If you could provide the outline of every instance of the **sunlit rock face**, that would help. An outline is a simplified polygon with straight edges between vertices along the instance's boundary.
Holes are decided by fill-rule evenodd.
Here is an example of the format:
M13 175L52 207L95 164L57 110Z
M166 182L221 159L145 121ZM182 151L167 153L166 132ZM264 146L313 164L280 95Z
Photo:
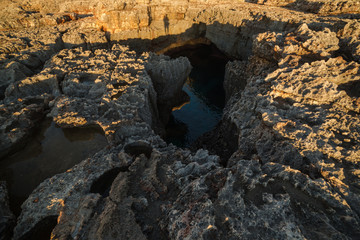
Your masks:
M19 150L33 135L34 130L44 117L49 117L59 126L66 128L98 126L104 133L109 145L69 169L43 181L22 205L22 211L13 230L13 216L9 211L4 183L0 189L1 216L0 236L10 236L14 239L290 239L358 239L360 235L360 167L359 90L360 62L359 12L358 1L345 0L263 1L68 1L5 1L0 13L0 154L2 158ZM192 150L178 148L163 141L164 121L172 106L177 105L181 87L192 68L186 58L171 59L153 54L150 50L162 52L177 46L199 42L212 42L226 55L236 59L226 64L224 84L227 101L221 121L215 129L198 140Z

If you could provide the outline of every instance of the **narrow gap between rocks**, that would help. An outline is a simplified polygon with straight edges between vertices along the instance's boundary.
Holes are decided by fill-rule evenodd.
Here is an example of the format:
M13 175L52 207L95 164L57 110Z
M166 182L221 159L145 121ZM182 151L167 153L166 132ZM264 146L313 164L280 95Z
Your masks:
M186 82L183 87L183 91L190 97L190 101L183 103L183 105L173 108L169 121L166 126L166 134L165 138L166 142L171 143L180 147L189 147L198 138L205 133L211 131L218 123L221 119L225 102L225 92L223 86L226 63L231 59L223 53L213 44L200 43L193 45L186 45L167 50L164 54L174 58L183 56L188 58L193 68Z
M111 186L113 182L117 176L121 171L126 171L127 169L128 168L121 169L123 168L114 168L106 172L97 179L95 180L91 186L90 191L92 193L98 193L104 197L110 196L109 195L111 187Z
M51 238L51 234L53 230L57 224L57 220L58 216L48 216L40 221L38 224L22 237L20 240L47 240Z

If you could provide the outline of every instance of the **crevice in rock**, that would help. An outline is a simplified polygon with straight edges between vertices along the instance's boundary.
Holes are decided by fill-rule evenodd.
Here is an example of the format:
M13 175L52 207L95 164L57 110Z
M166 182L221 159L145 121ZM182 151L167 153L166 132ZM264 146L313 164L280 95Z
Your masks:
M182 56L188 57L193 68L182 90L191 98L188 102L172 109L172 115L169 122L167 123L165 140L181 147L189 147L196 139L216 126L222 115L222 110L225 105L225 93L223 89L223 81L225 70L225 65L231 58L219 50L216 46L206 39L202 38L187 43L186 45L178 45L174 44L174 48L167 48L164 54L175 58Z
M360 81L354 81L339 85L338 87L340 90L344 90L350 97L360 98Z
M169 235L166 230L160 228L159 223L161 216L161 205L163 205L167 203L163 201L153 201L155 202L150 202L146 209L142 208L138 203L133 203L132 207L131 208L135 215L135 219L137 223L141 228L144 235L147 236L147 239L152 240L164 240L169 239Z
M111 186L117 176L120 172L124 172L128 170L128 167L122 167L120 168L114 168L108 171L103 174L97 179L93 182L90 188L90 192L93 193L98 193L104 197L110 196L109 195L109 193L111 189Z
M135 158L142 154L143 154L148 158L150 158L153 148L151 145L145 142L137 141L139 142L128 143L130 144L125 145L124 150L126 153L134 157Z
M49 240L51 236L51 233L57 224L57 220L58 216L47 216L47 217L38 222L31 230L22 236L19 240Z

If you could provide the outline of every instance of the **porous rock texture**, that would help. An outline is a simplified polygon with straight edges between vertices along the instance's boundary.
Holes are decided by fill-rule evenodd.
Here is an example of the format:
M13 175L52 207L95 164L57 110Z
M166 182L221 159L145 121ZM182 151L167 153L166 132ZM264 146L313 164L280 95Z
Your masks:
M102 128L109 143L107 147L68 170L45 180L32 193L24 203L15 228L11 228L12 216L8 209L3 184L1 189L0 222L8 227L0 229L0 236L9 236L13 230L13 239L38 239L46 232L53 239L360 239L360 99L360 47L358 1L295 0L291 1L218 1L208 0L172 1L161 0L105 1L92 0L86 1L33 1L3 0L0 15L0 139L0 158L16 151L31 137L36 124L48 115L59 127L70 128L96 125ZM186 58L173 59L147 52L182 45L205 37L226 54L238 59L227 64L224 85L227 101L222 120L215 130L200 139L197 145L207 149L191 151L166 144L160 137L172 106L178 104L181 88L192 67ZM129 44L135 51L121 44Z

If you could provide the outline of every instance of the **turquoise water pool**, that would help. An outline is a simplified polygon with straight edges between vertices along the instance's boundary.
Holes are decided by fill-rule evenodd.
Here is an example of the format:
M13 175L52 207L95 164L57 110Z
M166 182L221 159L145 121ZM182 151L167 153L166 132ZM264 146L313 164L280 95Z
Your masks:
M183 88L190 98L190 102L184 105L179 109L173 111L166 129L167 130L166 141L180 147L188 147L199 137L205 133L213 129L221 119L223 110L225 103L225 95L223 85L225 66L228 58L212 45L201 44L196 46L184 47L175 50L167 54L172 57L185 56L189 58L193 68Z

